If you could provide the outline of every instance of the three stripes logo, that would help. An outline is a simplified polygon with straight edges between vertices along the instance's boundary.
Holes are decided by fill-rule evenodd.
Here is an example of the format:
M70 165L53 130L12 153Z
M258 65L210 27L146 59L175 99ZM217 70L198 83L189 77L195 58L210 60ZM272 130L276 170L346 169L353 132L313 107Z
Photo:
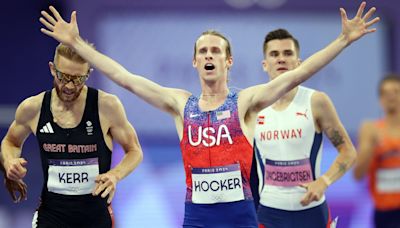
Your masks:
M41 132L39 133L48 133L53 134L54 132L52 127L50 123L51 122L47 122L39 131Z

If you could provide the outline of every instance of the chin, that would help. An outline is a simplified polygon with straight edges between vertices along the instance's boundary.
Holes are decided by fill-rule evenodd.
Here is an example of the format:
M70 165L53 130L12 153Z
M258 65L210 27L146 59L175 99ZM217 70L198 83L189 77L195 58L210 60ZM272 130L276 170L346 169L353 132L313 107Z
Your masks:
M69 96L63 95L59 98L63 101L66 102L71 102L76 100L77 96L73 95L75 96Z
M72 102L76 100L77 100L78 96L79 98L80 92L81 91L68 95L61 92L59 95L58 93L58 95L61 101L62 100L64 102Z

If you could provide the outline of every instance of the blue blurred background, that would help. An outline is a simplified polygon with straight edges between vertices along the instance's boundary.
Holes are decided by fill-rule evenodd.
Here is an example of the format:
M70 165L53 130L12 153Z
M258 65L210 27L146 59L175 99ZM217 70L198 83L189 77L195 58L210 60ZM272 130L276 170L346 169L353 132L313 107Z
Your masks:
M52 88L52 80L47 63L52 60L57 42L40 33L39 12L52 4L68 19L72 10L77 10L81 35L96 45L97 49L115 59L131 71L140 74L165 86L187 89L195 94L201 93L196 70L192 66L193 44L202 31L212 28L220 31L228 36L233 47L234 66L230 74L230 88L243 88L268 81L268 77L262 70L262 43L266 33L277 28L286 28L299 40L301 48L301 58L305 59L337 37L341 30L339 7L345 7L349 17L353 17L361 1L335 0L209 0L195 1L173 0L88 0L82 1L9 1L2 4L0 41L2 45L1 63L2 85L0 92L0 138L3 138L13 118L17 105L25 98ZM137 170L118 184L117 193L113 203L117 227L180 227L182 222L185 187L184 174L178 139L172 118L140 100L94 71L88 84L119 96L125 107L129 119L136 129L144 152L144 160ZM396 0L370 0L366 5L378 7L377 15L383 20L376 27L378 31L353 44L305 85L326 92L334 102L339 115L355 144L359 125L365 119L379 118L382 114L377 99L377 83L385 73L400 71L400 14L396 14L400 6ZM40 192L43 185L38 146L35 138L31 135L25 143L22 156L28 160L28 173L25 180L28 185L28 200L18 204L13 203L4 188L0 186L0 228L17 227L30 227L33 213L38 204ZM339 227L371 227L371 205L365 181L357 184L349 173L328 189L327 197L333 217L339 216ZM328 140L325 140L322 167L324 172L330 165L337 153ZM123 151L116 144L113 155L114 165L123 157Z

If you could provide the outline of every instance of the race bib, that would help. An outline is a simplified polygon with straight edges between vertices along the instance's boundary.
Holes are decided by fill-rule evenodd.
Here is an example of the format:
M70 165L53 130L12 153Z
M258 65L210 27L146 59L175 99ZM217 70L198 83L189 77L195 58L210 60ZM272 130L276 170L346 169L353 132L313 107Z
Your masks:
M99 175L98 158L89 158L87 159L79 159L49 160L48 176L47 187L49 192L52 192L65 195L79 195L90 194L93 190L95 186L95 178Z
M265 184L268 185L278 186L289 187L297 186L301 184L311 182L313 179L310 162L309 163L309 159L296 160L290 161L275 161L266 159L265 170Z
M244 200L243 186L241 173L239 164L231 164L233 165L215 167L205 168L192 168L192 202L198 204L209 204L227 202L233 202L237 201Z
M400 192L400 168L396 168L398 169L378 169L376 179L377 177L377 191L381 193L393 193Z

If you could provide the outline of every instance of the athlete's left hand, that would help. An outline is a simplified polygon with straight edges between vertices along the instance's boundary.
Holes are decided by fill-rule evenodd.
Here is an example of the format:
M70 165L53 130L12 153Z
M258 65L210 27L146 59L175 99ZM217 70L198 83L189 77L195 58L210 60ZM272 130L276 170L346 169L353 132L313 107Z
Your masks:
M371 20L370 19L376 11L375 7L370 8L367 13L363 14L366 6L366 2L362 2L359 7L356 16L352 19L348 19L347 14L344 8L340 8L341 17L342 21L342 34L346 39L350 43L354 42L366 34L371 33L376 31L376 28L369 28L380 20L380 17L376 17Z
M309 183L301 184L300 187L302 187L306 189L307 191L306 193L300 202L303 206L307 206L308 205L313 201L319 201L323 195L327 187L328 187L326 183L320 178L318 178L318 179L314 181Z
M117 176L113 173L109 171L109 172L102 174L98 175L95 180L96 184L95 188L92 193L95 197L101 193L101 197L104 198L108 196L107 204L108 203L110 204L114 196L116 188L116 183L117 185L118 180Z

